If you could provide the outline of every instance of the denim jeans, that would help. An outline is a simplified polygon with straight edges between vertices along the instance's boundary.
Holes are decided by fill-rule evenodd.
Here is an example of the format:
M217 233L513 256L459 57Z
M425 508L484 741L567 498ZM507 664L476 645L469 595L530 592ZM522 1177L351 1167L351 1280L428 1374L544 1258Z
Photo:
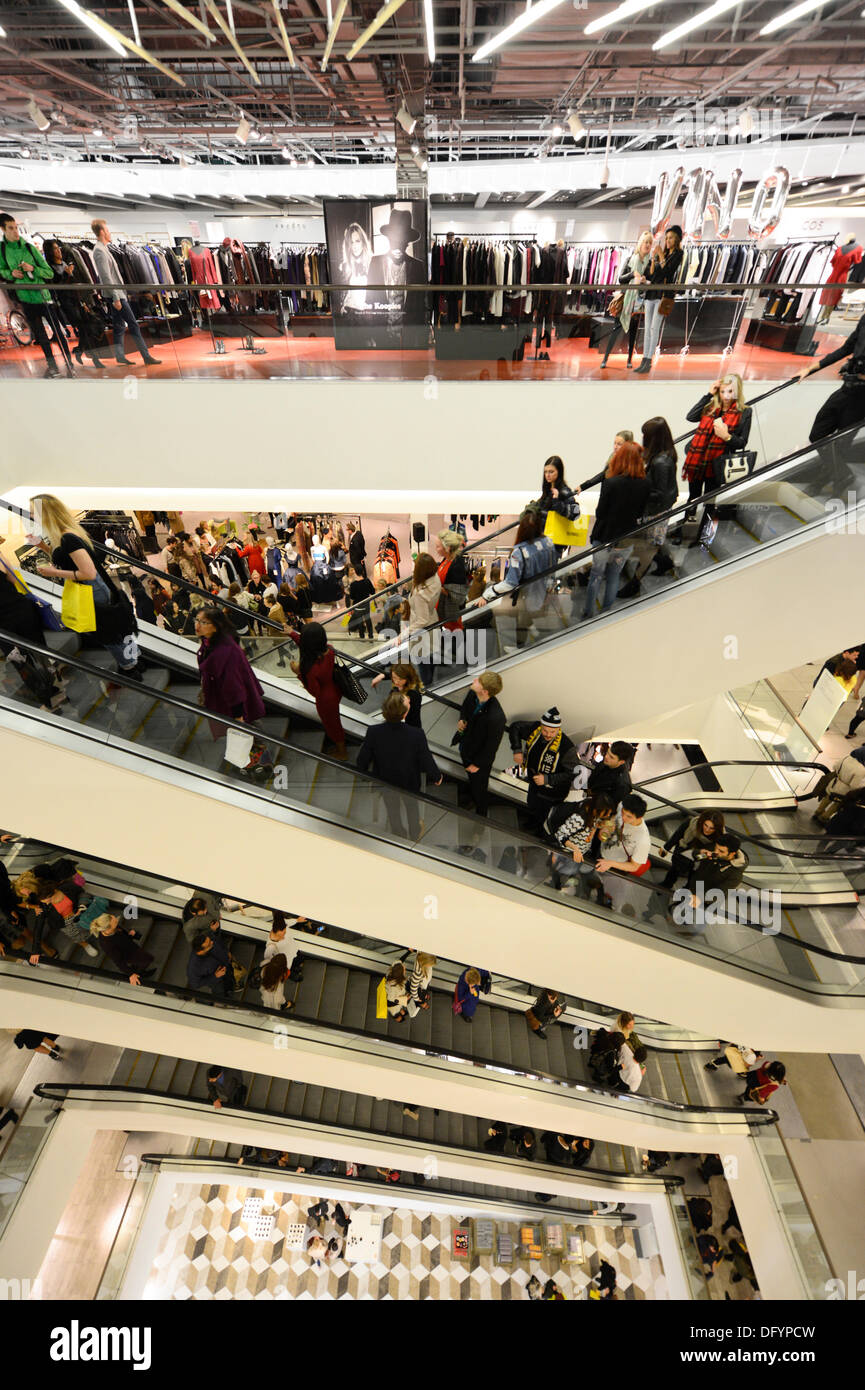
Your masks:
M133 635L129 635L118 643L101 643L105 648L115 659L118 669L123 671L132 669L138 664L139 652L137 641ZM94 603L98 605L106 605L110 603L111 597L108 586L98 573L94 580L90 581L94 596Z
M116 308L116 301L111 303L113 335L115 354L119 361L125 354L125 335L127 330L131 332L142 357L149 357L149 351L143 339L137 320L127 299L121 299L121 309Z
M659 313L661 299L647 299L645 306L643 357L652 358L660 344L664 319Z
M617 596L620 574L633 549L633 544L621 548L612 547L599 553L592 563L587 591L583 621L595 615L597 598L603 584L605 584L602 611L607 611L612 605Z

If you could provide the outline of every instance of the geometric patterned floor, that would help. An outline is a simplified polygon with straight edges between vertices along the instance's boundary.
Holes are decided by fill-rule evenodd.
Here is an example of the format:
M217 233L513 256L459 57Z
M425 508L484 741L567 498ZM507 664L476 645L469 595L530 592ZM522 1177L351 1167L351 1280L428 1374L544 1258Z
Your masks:
M497 1265L493 1255L470 1254L466 1261L452 1255L452 1232L461 1219L452 1215L343 1201L348 1216L361 1211L381 1213L383 1236L379 1260L371 1265L347 1263L339 1256L332 1265L315 1268L304 1246L311 1231L305 1215L315 1199L307 1195L272 1192L277 1216L270 1239L254 1239L242 1214L248 1196L262 1196L266 1187L180 1184L167 1214L165 1230L143 1294L144 1300L327 1299L364 1300L522 1300L532 1273L544 1282L552 1276L567 1299L581 1299L602 1255L617 1269L619 1298L635 1300L668 1298L660 1257L638 1259L629 1228L586 1224L576 1227L583 1239L583 1262L565 1264L557 1254L530 1261L517 1259L507 1268ZM300 1249L291 1248L293 1226L306 1228ZM322 1231L325 1240L338 1233L329 1221ZM509 1229L518 1241L518 1222L496 1224Z

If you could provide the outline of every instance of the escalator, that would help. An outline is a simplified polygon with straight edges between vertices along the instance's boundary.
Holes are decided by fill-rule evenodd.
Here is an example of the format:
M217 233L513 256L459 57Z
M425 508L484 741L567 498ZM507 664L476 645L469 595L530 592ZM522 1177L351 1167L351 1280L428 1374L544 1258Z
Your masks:
M747 1017L695 1021L669 999L661 1008L647 991L646 968L634 957L622 976L625 946L662 947L681 986L693 967L747 979L764 1000L779 991L811 1007L837 1003L856 1010L865 995L865 952L837 948L825 914L843 913L845 928L853 915L849 903L820 909L820 916L800 908L793 932L737 911L690 937L674 934L669 899L654 882L629 879L617 884L614 911L563 899L550 882L548 850L509 825L479 818L429 797L385 791L370 777L281 737L268 719L261 731L270 761L261 782L223 771L222 739L214 741L199 705L166 689L169 673L153 668L141 684L115 676L119 688L110 699L103 692L104 670L92 662L67 657L69 701L56 714L34 709L12 691L0 695L0 736L18 802L27 815L17 823L48 840L68 839L68 817L51 797L47 802L32 771L41 765L48 780L75 785L84 774L94 789L86 823L100 826L94 841L81 825L80 847L121 862L141 852L127 822L98 811L132 796L142 829L168 823L174 831L151 840L151 851L175 855L190 826L219 846L219 857L233 872L271 884L274 891L247 895L281 900L280 865L289 854L293 878L308 914L339 921L352 930L372 915L389 924L373 934L413 946L417 932L403 910L405 901L422 904L433 889L448 911L430 919L423 932L433 952L459 959L460 921L472 921L472 955L498 972L522 978L536 974L580 995L612 998L628 996L635 1011L674 1018L699 1032L736 1037L747 1024ZM594 931L606 944L603 956L588 952L595 985L584 984L581 950L559 938L565 922ZM755 1014L750 1035L769 1041L765 1009ZM720 1005L723 995L705 977L705 996ZM345 894L344 885L366 881L370 893ZM544 943L536 968L526 964L538 942ZM140 866L164 871L164 864L145 858ZM388 891L382 888L381 869L388 865Z
M80 964L80 948L60 933L52 941L59 954L34 972L27 965L28 945L0 960L0 1008L17 1019L30 997L58 1023L63 1003L63 1032L84 1038L94 1026L93 1006L102 1002L108 1011L98 1025L111 1040L120 1014L126 1038L145 1047L155 1022L162 1032L191 1025L185 1044L195 1053L203 1047L205 1027L225 1028L258 1047L256 1065L271 1061L278 1034L289 1074L300 1079L309 1053L345 1060L349 1052L368 1052L371 1066L381 1057L402 1070L398 1084L384 1074L377 1078L384 1090L396 1084L398 1096L420 1077L418 1057L435 1059L438 1076L448 1066L457 1082L468 1073L471 1087L484 1082L484 1091L465 1094L470 1107L501 1089L503 1107L518 1078L524 1091L521 1113L531 1123L532 1094L564 1097L579 1108L570 1124L579 1128L618 1113L659 1122L677 1131L739 1132L743 1119L762 1124L765 1112L732 1105L739 1088L730 1074L706 1074L702 1064L718 1050L712 1041L689 1038L651 1020L637 1019L640 1038L649 1049L644 1082L636 1096L609 1091L592 1079L586 1064L590 1031L600 1023L615 1027L609 1017L584 1001L572 1001L562 1020L541 1039L530 1032L524 1016L537 992L531 984L495 979L470 1028L451 1009L453 990L463 966L440 959L435 967L430 1008L403 1022L375 1016L378 982L399 955L390 943L360 939L342 929L325 927L323 934L296 933L302 956L302 979L287 989L295 1008L284 1015L263 1008L249 977L261 961L271 913L256 908L223 916L234 956L247 973L242 986L228 1002L188 989L185 969L191 951L181 928L181 907L194 889L76 856L90 893L107 898L118 916L133 902L142 946L154 959L155 974L136 988L124 982L108 959ZM27 844L14 849L6 864L12 876L59 852L42 844ZM121 1078L125 1084L142 1084L131 1072Z

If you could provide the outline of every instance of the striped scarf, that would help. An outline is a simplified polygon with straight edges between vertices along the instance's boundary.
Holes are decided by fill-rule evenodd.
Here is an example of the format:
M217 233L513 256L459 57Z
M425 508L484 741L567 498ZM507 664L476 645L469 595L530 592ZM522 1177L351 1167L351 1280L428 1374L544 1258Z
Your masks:
M537 768L539 774L550 775L555 769L561 749L563 733L560 728L555 736L540 752ZM527 752L527 761L531 754L533 747L541 737L541 725L539 724L529 737L526 744Z

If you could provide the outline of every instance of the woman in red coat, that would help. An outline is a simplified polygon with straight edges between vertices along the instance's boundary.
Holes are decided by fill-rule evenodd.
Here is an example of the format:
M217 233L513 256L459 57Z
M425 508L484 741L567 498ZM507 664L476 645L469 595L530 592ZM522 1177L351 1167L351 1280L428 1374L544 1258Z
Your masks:
M299 660L291 662L291 667L299 677L305 689L314 696L317 712L326 733L321 750L340 760L347 760L345 734L340 718L341 693L334 679L335 651L328 645L326 632L321 624L310 621L300 632L292 631L291 636L299 649Z

